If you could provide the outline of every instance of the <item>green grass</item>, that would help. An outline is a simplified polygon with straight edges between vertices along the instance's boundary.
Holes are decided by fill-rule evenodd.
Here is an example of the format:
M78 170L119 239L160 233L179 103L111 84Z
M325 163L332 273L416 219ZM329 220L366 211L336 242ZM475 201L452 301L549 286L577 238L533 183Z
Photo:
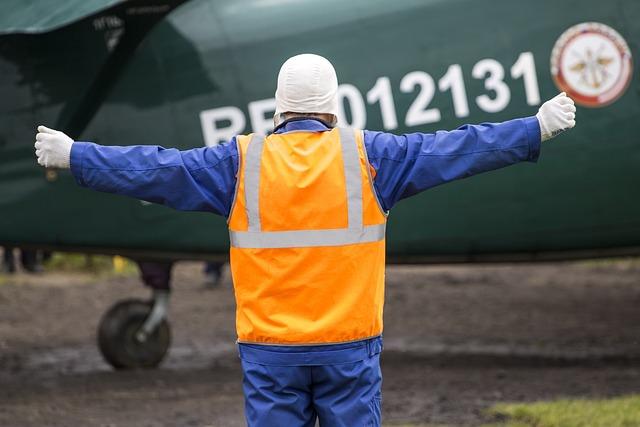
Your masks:
M631 267L640 266L640 257L633 256L631 257L605 258L599 258L580 260L576 261L576 264L591 267L609 267L614 266L627 267Z
M385 423L384 422L383 427L456 427L451 425L445 424L408 424L404 423L400 424L393 424L395 423L389 424Z
M499 419L505 419L503 423L488 424L483 427L636 427L640 426L640 395L632 395L623 397L601 400L561 400L549 402L543 402L516 404L498 404L488 410L488 414Z
M121 264L119 268L115 268L114 263L114 258L110 256L96 255L88 255L76 253L63 253L55 252L52 256L45 264L46 271L77 272L83 272L102 275L133 275L137 274L137 267L132 261L125 259L121 259Z

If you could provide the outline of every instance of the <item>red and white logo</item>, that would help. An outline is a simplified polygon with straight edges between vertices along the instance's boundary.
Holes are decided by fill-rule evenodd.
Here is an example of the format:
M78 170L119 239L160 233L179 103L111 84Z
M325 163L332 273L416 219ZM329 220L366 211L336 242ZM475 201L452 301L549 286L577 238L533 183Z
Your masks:
M619 33L610 27L600 23L592 22L577 24L570 28L561 35L553 48L551 58L551 73L557 87L574 99L577 104L588 107L601 107L611 104L624 94L632 78L632 72L633 66L631 52L626 42Z

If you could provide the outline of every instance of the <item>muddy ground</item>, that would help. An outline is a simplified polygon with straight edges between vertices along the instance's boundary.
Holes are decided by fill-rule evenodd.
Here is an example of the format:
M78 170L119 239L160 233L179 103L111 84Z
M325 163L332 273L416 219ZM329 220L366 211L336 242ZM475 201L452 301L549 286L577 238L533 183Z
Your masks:
M606 397L640 392L640 260L621 260L574 263L482 266L392 266L388 270L383 367L383 414L385 425L412 424L475 426L487 421L482 411L498 401L529 401L567 397ZM200 263L182 263L177 266L171 312L173 347L161 369L137 372L113 372L102 360L95 345L95 333L99 318L114 301L131 296L148 297L136 277L98 278L80 274L21 275L0 278L0 426L244 426L242 413L241 374L234 346L233 295L227 270L223 285L213 290L204 289Z

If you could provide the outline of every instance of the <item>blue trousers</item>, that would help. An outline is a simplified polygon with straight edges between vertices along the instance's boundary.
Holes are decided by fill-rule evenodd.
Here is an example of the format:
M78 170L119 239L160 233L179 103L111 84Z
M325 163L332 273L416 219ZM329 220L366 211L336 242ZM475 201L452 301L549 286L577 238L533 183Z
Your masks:
M243 388L245 399L245 416L249 427L314 427L318 418L321 427L377 427L381 425L381 389L382 379L378 352L367 356L363 359L344 363L295 366L281 366L256 362L254 357L241 358L243 373Z

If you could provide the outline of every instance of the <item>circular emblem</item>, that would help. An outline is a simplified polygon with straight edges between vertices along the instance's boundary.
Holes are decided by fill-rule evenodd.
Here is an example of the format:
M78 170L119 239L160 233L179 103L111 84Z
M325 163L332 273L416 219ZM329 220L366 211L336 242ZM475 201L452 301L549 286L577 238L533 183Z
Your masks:
M630 50L626 42L619 33L610 27L600 23L590 22L575 25L564 32L553 47L551 58L551 71L555 84L560 90L564 91L580 105L588 107L603 107L617 100L626 90L632 78L632 58Z

